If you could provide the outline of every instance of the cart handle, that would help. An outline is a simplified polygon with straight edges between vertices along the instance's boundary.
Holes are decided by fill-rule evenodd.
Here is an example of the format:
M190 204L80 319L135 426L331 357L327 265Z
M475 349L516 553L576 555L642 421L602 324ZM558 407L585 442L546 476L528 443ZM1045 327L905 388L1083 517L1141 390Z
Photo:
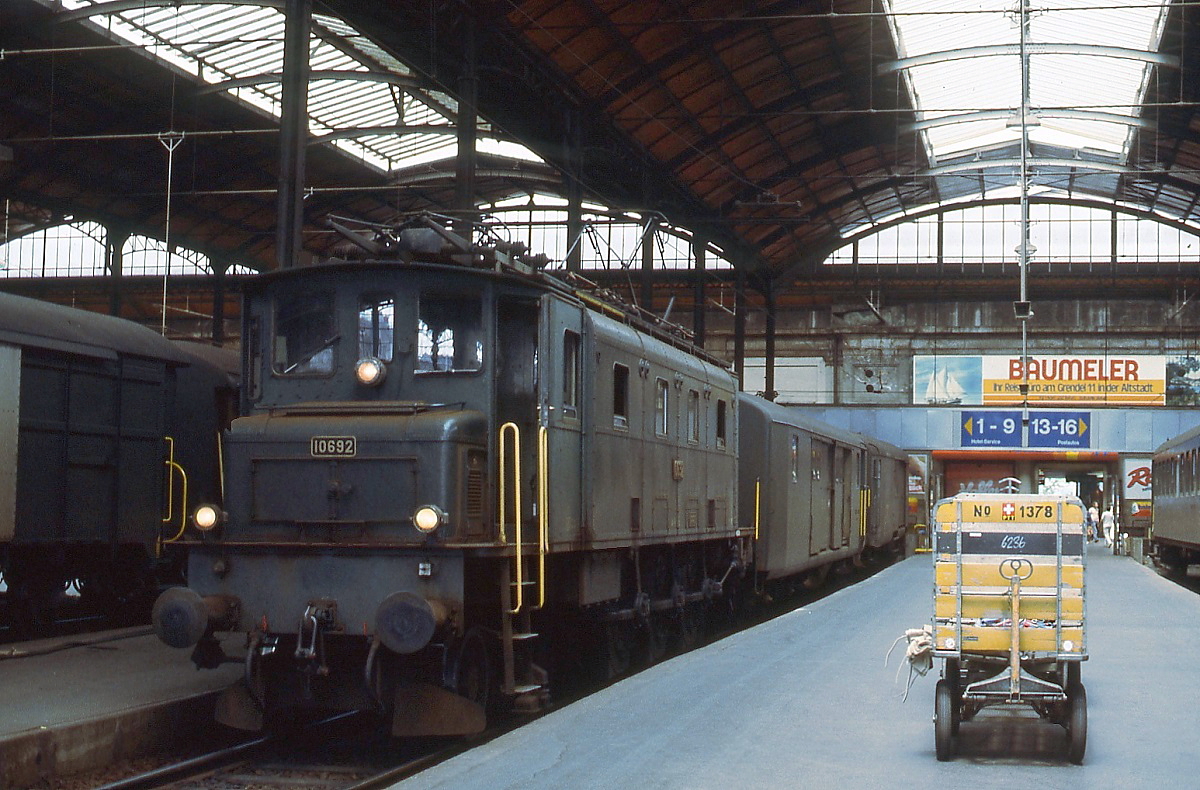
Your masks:
M999 565L999 571L1002 577L1010 581L1019 580L1023 581L1031 577L1034 569L1031 561L1025 558L1011 557L1001 561Z

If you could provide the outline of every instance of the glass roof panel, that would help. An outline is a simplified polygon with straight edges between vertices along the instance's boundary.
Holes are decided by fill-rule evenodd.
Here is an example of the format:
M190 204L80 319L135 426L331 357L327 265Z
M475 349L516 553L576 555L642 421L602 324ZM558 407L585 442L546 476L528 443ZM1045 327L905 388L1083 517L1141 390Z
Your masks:
M419 86L414 72L344 21L324 14L313 14L309 67L314 71L358 72L371 79L324 79L317 76L310 81L308 107L311 133L318 136L359 129L370 131L330 140L331 145L383 171L455 157L458 143L452 131L458 103L447 94ZM152 5L90 17L89 23L214 86L230 80L259 78L263 81L229 88L228 93L278 119L280 112L284 14L275 8L215 3ZM502 148L527 161L543 161L525 147L507 141ZM100 0L61 0L65 9L104 8ZM446 127L445 131L401 128L422 126ZM487 135L491 125L480 121L481 134Z
M1103 153L1115 161L1126 161L1132 126L1117 119L1082 117L1078 110L1137 117L1152 65L1149 61L1119 56L1112 50L1088 52L1087 47L1111 47L1153 53L1158 48L1168 3L1127 5L1127 0L1091 0L1085 5L1075 0L1026 0L1029 20L1028 42L1031 120L1030 142ZM943 53L944 57L918 60L903 70L920 121L949 117L962 118L962 122L934 125L922 129L931 163L976 150L1015 144L1020 140L1021 75L1020 46L1020 0L885 0L901 60ZM970 52L970 48L1001 47L1005 49ZM974 114L993 110L986 118Z

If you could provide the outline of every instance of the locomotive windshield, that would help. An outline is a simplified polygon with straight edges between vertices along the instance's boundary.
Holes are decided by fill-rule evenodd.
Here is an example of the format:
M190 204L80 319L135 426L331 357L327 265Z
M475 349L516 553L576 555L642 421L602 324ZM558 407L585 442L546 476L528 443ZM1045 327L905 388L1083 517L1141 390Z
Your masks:
M273 351L273 369L276 374L293 375L331 374L334 369L334 348L340 339L335 327L333 297L327 293L311 294L288 295L276 302L275 329Z
M395 303L391 296L374 295L363 297L360 303L358 324L359 338L359 358L373 357L383 362L391 362L393 357Z
M467 372L481 370L483 358L483 319L482 302L479 297L465 296L450 296L433 293L423 293L420 298L417 330L418 336L418 350L415 369L418 373L439 372Z

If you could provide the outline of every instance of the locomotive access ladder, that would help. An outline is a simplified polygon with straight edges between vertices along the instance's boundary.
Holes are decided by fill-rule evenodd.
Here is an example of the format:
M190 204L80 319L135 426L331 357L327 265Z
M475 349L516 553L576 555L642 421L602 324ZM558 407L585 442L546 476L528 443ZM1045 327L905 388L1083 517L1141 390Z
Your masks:
M501 426L499 437L499 541L508 546L509 515L513 529L513 562L504 564L501 577L501 642L503 662L502 693L512 698L517 709L535 711L541 708L548 681L546 672L533 661L532 647L539 635L533 631L531 613L544 607L546 598L546 579L545 562L549 544L548 493L549 462L548 457L548 431L544 425L538 429L537 482L537 534L536 553L526 556L522 517L520 428L512 421ZM526 605L525 593L536 589L537 605ZM509 466L512 470L513 492L511 510L508 502Z

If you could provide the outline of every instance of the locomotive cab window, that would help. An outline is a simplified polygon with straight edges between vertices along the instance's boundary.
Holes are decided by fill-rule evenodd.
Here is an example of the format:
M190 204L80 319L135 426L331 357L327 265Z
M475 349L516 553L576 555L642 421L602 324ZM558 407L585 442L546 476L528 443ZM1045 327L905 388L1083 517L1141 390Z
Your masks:
M415 369L418 373L444 372L449 373L479 371L483 366L483 333L482 302L479 297L450 296L426 293L420 297L417 333L417 353Z
M667 380L659 378L656 381L655 410L655 431L657 436L667 436L669 428L669 417L668 410L670 389Z
M616 363L613 368L613 426L619 428L628 429L628 406L629 370L627 366Z
M333 372L335 365L335 349L341 337L336 332L332 294L302 294L282 297L276 302L273 350L273 371L280 375L326 375Z
M379 295L369 295L361 298L358 319L359 358L373 357L383 362L391 362L393 358L395 302L391 296Z
M718 399L717 404L716 433L716 443L718 448L723 449L726 447L727 437L727 401Z
M580 368L579 364L580 338L579 334L569 330L564 332L563 347L563 391L562 398L564 413L568 416L573 417L577 416L578 410L580 386Z
M688 440L692 443L699 443L700 439L700 395L698 391L689 389L687 411L688 433Z

